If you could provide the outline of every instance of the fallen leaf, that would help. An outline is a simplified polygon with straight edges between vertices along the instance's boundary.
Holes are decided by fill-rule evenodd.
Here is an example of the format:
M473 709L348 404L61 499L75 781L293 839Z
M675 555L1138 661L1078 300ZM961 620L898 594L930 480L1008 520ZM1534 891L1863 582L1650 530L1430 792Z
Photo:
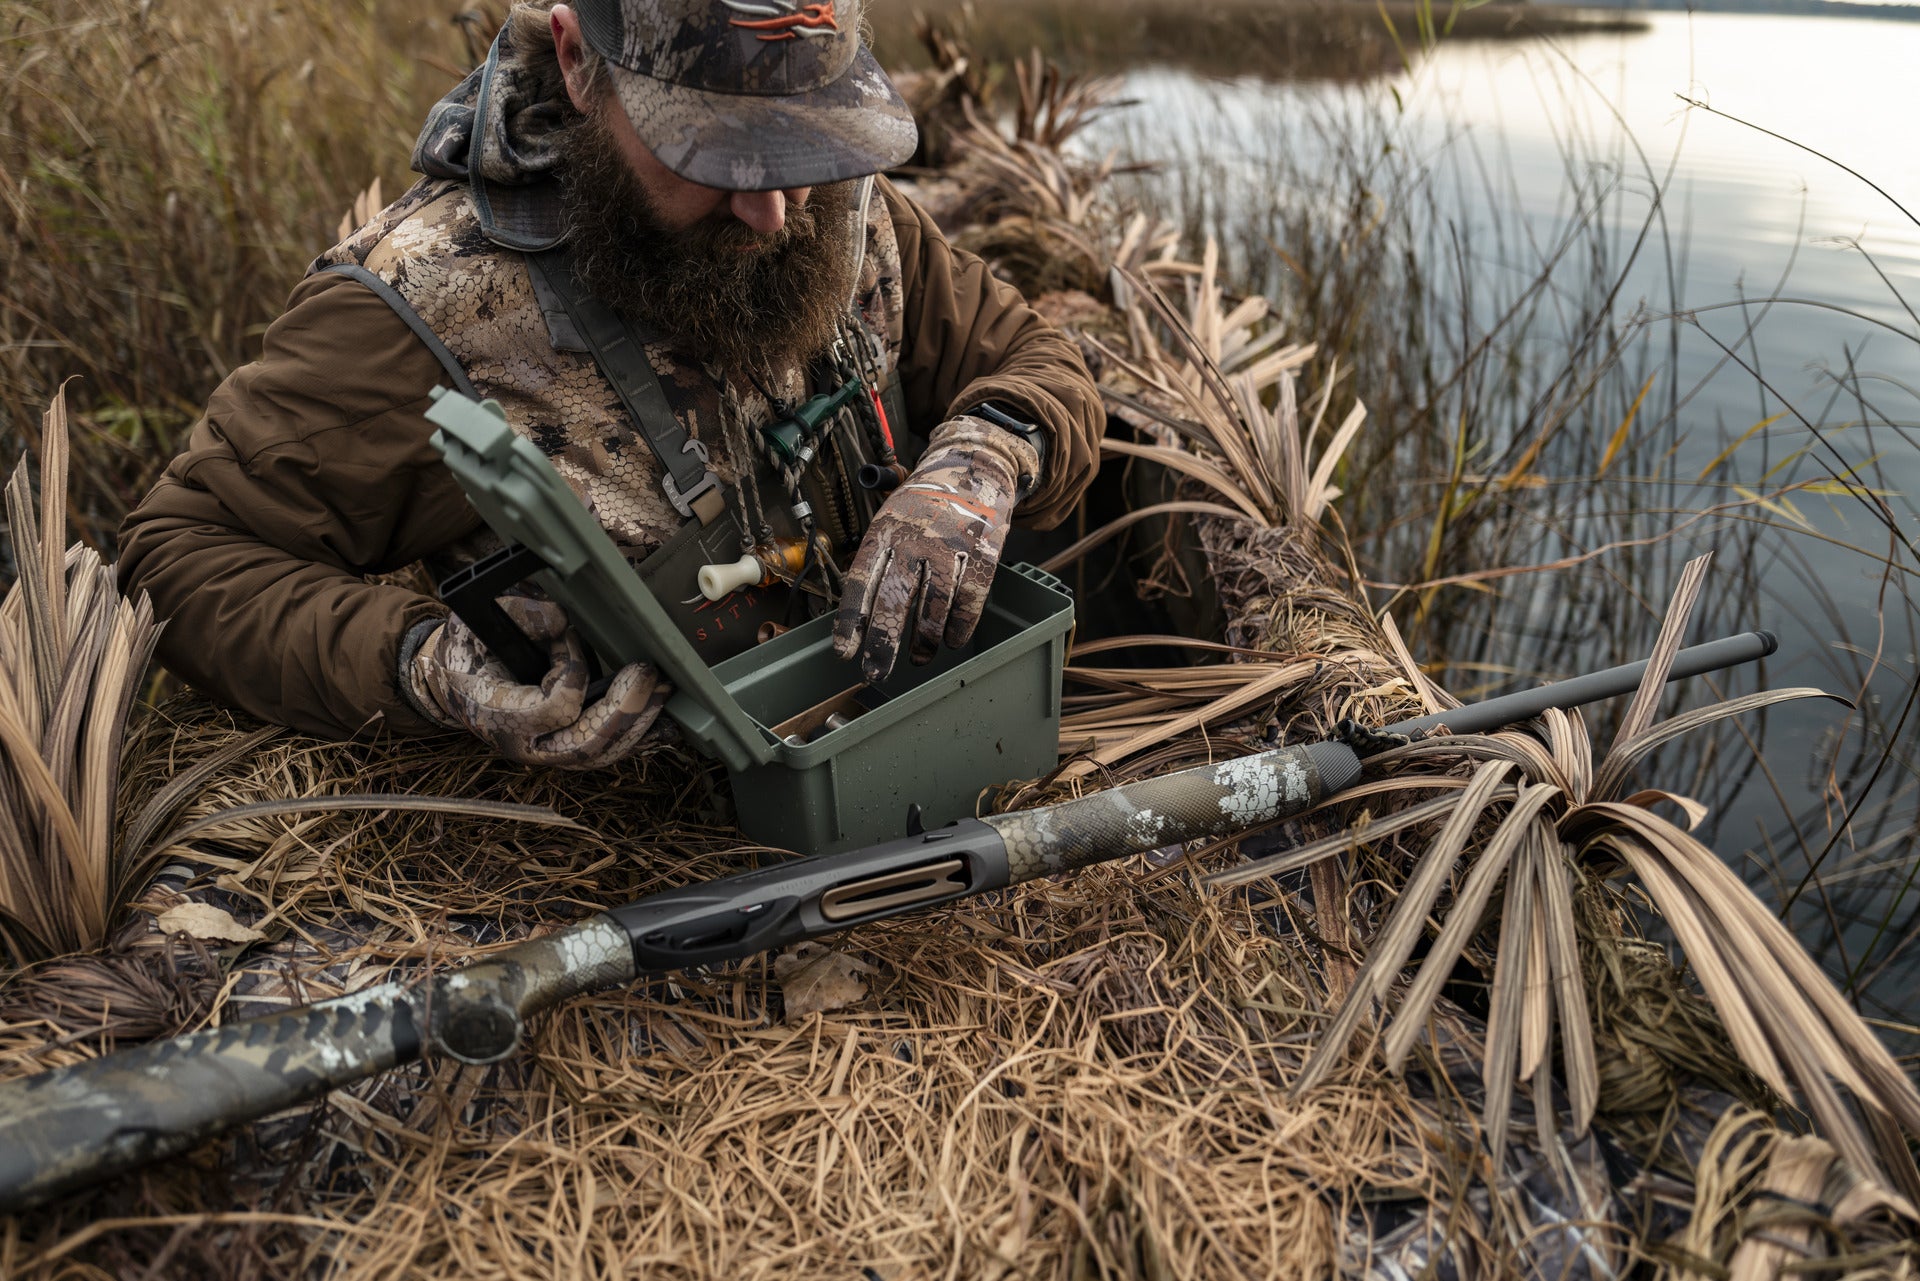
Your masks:
M866 996L868 988L864 976L873 972L873 967L816 942L804 942L777 957L773 965L774 975L780 983L788 1024L801 1022L814 1013L836 1010L858 1002Z
M189 902L174 906L158 914L157 923L163 932L184 932L197 939L239 943L258 941L266 937L263 933L241 923L225 910L204 903Z

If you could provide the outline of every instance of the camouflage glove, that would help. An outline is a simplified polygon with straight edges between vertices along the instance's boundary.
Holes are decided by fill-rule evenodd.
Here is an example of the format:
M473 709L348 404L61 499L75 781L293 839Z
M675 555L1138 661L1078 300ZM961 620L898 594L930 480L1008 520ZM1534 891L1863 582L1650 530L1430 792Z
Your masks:
M888 497L871 524L847 574L833 635L834 651L844 659L859 658L865 680L878 683L892 671L905 637L913 663L930 662L941 643L958 648L969 641L981 616L1019 494L1017 477L1034 474L1039 463L1031 446L1012 433L975 418L961 416L935 429L928 449L906 481Z
M549 646L553 665L538 686L522 685L457 616L451 617L420 643L407 667L408 692L420 709L449 728L466 728L507 758L527 764L586 770L610 765L630 754L650 731L670 691L648 664L634 663L618 671L602 699L586 706L589 667L583 643L568 627L564 612L554 603L523 597L502 597L500 603L517 626L537 643Z

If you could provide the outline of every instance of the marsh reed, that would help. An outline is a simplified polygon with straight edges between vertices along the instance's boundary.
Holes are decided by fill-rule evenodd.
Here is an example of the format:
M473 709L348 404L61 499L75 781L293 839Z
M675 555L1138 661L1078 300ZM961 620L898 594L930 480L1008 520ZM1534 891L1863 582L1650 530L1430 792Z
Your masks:
M174 1263L209 1275L602 1273L765 1276L866 1267L887 1275L1333 1275L1395 1250L1417 1270L1439 1253L1465 1275L1528 1276L1550 1251L1592 1248L1613 1261L1681 1204L1701 1227L1696 1255L1713 1275L1760 1250L1737 1220L1762 1182L1786 1195L1832 1188L1847 1217L1832 1239L1902 1266L1909 1148L1887 1115L1917 1121L1911 1089L1849 1008L1793 959L1681 823L1656 819L1576 725L1555 724L1548 748L1513 735L1420 756L1396 783L1456 798L1398 827L1380 800L1251 842L1029 887L972 911L875 930L849 945L869 977L840 1009L800 1011L768 963L690 975L569 1005L538 1029L537 1054L486 1073L429 1067L252 1130L208 1159L105 1188L0 1234L0 1270L35 1276L105 1276ZM1443 696L1358 588L1406 565L1396 615L1437 644L1474 576L1520 565L1522 498L1630 454L1562 473L1556 447L1633 417L1597 373L1638 359L1601 322L1560 368L1515 372L1505 349L1430 328L1418 243L1402 241L1362 186L1337 187L1287 250L1312 290L1251 299L1253 234L1216 253L1105 201L1106 174L1002 135L975 153L1002 218L975 233L1015 271L1046 271L1100 293L1119 319L1083 330L1138 433L1115 438L1115 465L1157 462L1207 491L1198 526L1246 664L1153 676L1095 642L1076 653L1076 723L1092 750L1012 801L1135 774ZM628 765L606 790L503 767L469 744L322 744L287 736L225 759L183 799L193 825L157 833L172 878L267 938L217 992L159 993L148 1024L246 1014L478 949L599 905L766 858L727 830L710 769L666 748ZM364 99L305 103L310 120L394 118L366 143L367 168L323 166L284 113L222 124L285 142L287 156L252 153L249 187L139 185L115 218L211 193L210 231L230 204L277 211L227 260L232 316L157 276L126 326L98 277L19 276L153 371L116 394L181 415L245 346L282 287L365 185L405 150L417 111L471 54L465 31L372 5L337 16L345 46L386 33L463 50L435 75L376 56L341 78ZM304 3L259 19L273 37L220 45L158 6L100 5L99 39L126 41L120 62L69 51L61 75L137 84L140 39L168 23L184 111L210 93L209 48L247 93L299 82L289 32ZM370 775L423 795L529 801L593 825L598 839L556 839L482 813L426 816L398 808L216 817L237 801L336 794ZM1633 938L1618 870L1568 856L1576 841L1635 865L1712 973L1703 1001L1660 949ZM247 732L189 698L142 723L140 753L153 763L218 757ZM1601 1128L1649 1173L1619 1196L1534 1218L1520 1179L1599 1177ZM154 416L130 446L110 394L88 411L106 465L81 509L106 525L130 467L165 453ZM0 1015L0 1058L9 1073L94 1052L106 1029L50 1032L12 1006ZM1185 876L1276 853L1347 823L1374 828L1290 878L1259 862L1246 886L1204 894ZM1774 1107L1796 1089L1853 1170L1823 1140L1792 1141L1731 1103ZM1628 712L1615 757L1646 757L1662 740L1649 697ZM70 333L46 326L8 348L24 381ZM1400 1012L1381 1045L1326 1035L1368 1021L1374 996ZM1726 964L1762 974L1774 1004L1755 1015ZM1800 1219L1778 1237L1800 1266L1822 1246ZM1535 1141L1559 1155L1551 1174L1526 1164ZM141 801L167 785L158 764L135 787ZM1508 401L1544 407L1512 424L1497 412ZM1821 1094L1831 1075L1868 1106ZM1405 975L1401 963L1425 948L1434 965ZM1687 1146L1712 1130L1710 1161Z

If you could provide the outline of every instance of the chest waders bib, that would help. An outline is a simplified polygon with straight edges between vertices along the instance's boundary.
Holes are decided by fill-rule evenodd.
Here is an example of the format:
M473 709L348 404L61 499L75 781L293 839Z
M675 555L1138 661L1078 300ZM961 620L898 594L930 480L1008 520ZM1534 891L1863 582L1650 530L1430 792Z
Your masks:
M527 255L526 263L556 346L574 343L590 355L629 413L630 425L662 465L662 487L685 523L637 567L642 579L709 667L753 646L768 623L780 628L805 619L793 615L793 588L781 583L739 588L718 601L707 600L696 581L702 567L733 564L743 553L741 532L749 517L738 509L737 490L730 493L709 468L706 446L688 436L668 402L640 335L616 312L578 286L564 247ZM872 444L861 429L836 428L837 415L822 431L844 455L837 466L818 455L804 474L799 494L816 515L816 526L844 556L864 531L878 502L852 481L861 466L874 460ZM733 461L738 468L754 467L761 492L771 498L762 515L778 539L800 539L803 529L784 500L788 491L772 466L757 454ZM897 378L888 377L880 398L889 423L906 422ZM823 381L817 369L810 378L809 393Z
M528 246L505 258L475 219L466 189L422 182L361 231L317 260L312 271L352 278L384 300L433 354L455 389L475 398L498 397L622 546L655 549L632 554L657 599L710 666L750 647L765 622L790 625L806 618L782 583L743 588L715 603L700 594L696 576L707 565L731 565L742 558L742 528L760 540L764 532L715 473L705 444L688 433L645 347L645 337L575 285L563 249ZM845 482L874 455L865 419L814 434L820 450L790 492L773 459L774 434L748 429L750 457L731 460L758 488L773 537L797 540L801 530L790 505L804 501L844 565L882 495ZM851 365L881 384L879 400L903 462L916 460L926 440L906 427L904 396L884 354L888 341L863 306L851 306L846 338L867 348ZM599 438L619 453L650 455L651 495L598 484ZM834 385L838 371L826 363L810 372L815 385ZM447 571L486 553L482 547L435 568ZM866 234L853 237L861 265L871 251ZM580 406L592 417L576 421L560 405ZM810 585L825 578L817 565L806 568Z

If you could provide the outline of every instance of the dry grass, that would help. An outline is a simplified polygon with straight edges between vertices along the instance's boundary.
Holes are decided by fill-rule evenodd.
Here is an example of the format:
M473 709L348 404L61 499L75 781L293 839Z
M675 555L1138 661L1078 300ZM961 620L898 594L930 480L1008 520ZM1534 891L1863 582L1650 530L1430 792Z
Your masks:
M1558 721L1546 746L1512 735L1408 749L1398 770L1326 813L1236 842L1104 867L864 931L841 944L840 997L809 1012L767 958L572 1003L542 1020L529 1051L489 1070L422 1065L251 1127L195 1156L0 1223L0 1273L11 1277L564 1276L1327 1277L1389 1267L1479 1277L1562 1275L1593 1260L1745 1276L1824 1250L1836 1276L1912 1275L1901 1205L1862 1173L1900 1144L1897 1133L1813 1097L1811 1111L1849 1163L1752 1119L1753 1142L1713 1125L1731 1104L1839 1080L1908 1122L1911 1093L1736 894L1717 883L1678 827L1611 811L1627 779ZM139 827L165 867L108 955L45 966L0 995L0 1071L13 1075L92 1054L114 1038L233 1018L363 985L399 966L440 965L606 904L750 865L769 853L738 843L714 770L665 747L604 776L526 772L459 741L338 745L260 733L188 699L141 724L121 814L179 801L179 819ZM1242 750L1268 733L1323 737L1342 716L1385 722L1445 699L1355 593L1334 514L1333 472L1362 419L1331 411L1331 382L1296 387L1301 355L1259 303L1224 291L1211 256L1181 263L1153 227L1101 204L1097 183L1023 138L974 143L1003 218L1085 258L1075 269L1113 311L1081 332L1118 407L1142 429L1113 455L1180 475L1242 660L1187 670L1130 667L1118 642L1076 650L1064 769L998 799L1019 805ZM1575 841L1633 863L1651 889L1670 868L1705 902L1667 894L1701 925L1697 964L1758 965L1773 1009L1756 1015L1708 977L1709 1007L1655 949L1631 939L1623 889ZM548 809L594 835L506 821L504 812L225 810L362 790L371 782L421 798L476 796ZM184 898L216 907L262 944L170 941L149 920ZM1258 860L1342 828L1366 834L1302 876ZM1398 1076L1350 1053L1375 999L1400 1012L1375 1041ZM1623 762L1661 733L1646 698L1612 756ZM1772 1070L1761 1053L1796 1036L1812 1070ZM1208 893L1185 874L1239 867L1246 886ZM1418 787L1443 799L1411 819L1402 794ZM1684 1257L1658 1253L1688 1223Z
M1338 1189L1418 1196L1440 1182L1430 1152L1471 1141L1436 1105L1382 1080L1322 1091L1304 1108L1283 1100L1325 1004L1303 944L1275 932L1256 900L1203 898L1176 880L1136 893L1127 872L1114 870L863 933L856 945L872 990L848 1007L786 1024L780 988L764 962L574 1004L543 1022L533 1055L498 1070L373 1084L304 1123L267 1123L226 1156L232 1194L270 1217L253 1227L197 1221L180 1234L181 1258L207 1261L249 1235L268 1275L290 1275L324 1258L355 1275L454 1275L583 1260L577 1274L770 1275L872 1264L884 1275L1051 1275L1077 1257L1102 1272L1197 1276L1232 1259L1253 1275L1325 1276L1350 1233ZM218 1007L234 1018L293 983L309 998L408 959L505 936L670 882L715 875L755 858L720 827L690 820L712 776L668 752L598 782L516 771L461 743L354 749L283 740L225 771L194 807L206 811L248 796L319 791L371 773L422 794L484 794L544 803L593 821L602 842L532 838L470 820L336 815L295 828L272 819L192 842L194 866L225 889L220 901L278 941ZM48 1275L64 1230L126 1210L188 1209L205 1193L174 1170L68 1203L24 1231L8 1275ZM199 756L236 733L203 707L179 706L180 727L152 726L146 759ZM138 1223L98 1233L76 1254L104 1272L168 1236L173 1225ZM45 1064L72 1057L86 1042L47 1053L32 1025L7 1029L9 1052Z
M302 0L272 5L84 0L62 4L18 0L0 20L0 299L0 440L34 443L37 412L75 374L76 535L94 547L108 548L121 514L173 452L172 442L222 377L257 353L261 334L354 197L376 175L396 192L407 184L406 157L423 111L469 65L470 39L448 20L456 8L382 1L345 6Z

